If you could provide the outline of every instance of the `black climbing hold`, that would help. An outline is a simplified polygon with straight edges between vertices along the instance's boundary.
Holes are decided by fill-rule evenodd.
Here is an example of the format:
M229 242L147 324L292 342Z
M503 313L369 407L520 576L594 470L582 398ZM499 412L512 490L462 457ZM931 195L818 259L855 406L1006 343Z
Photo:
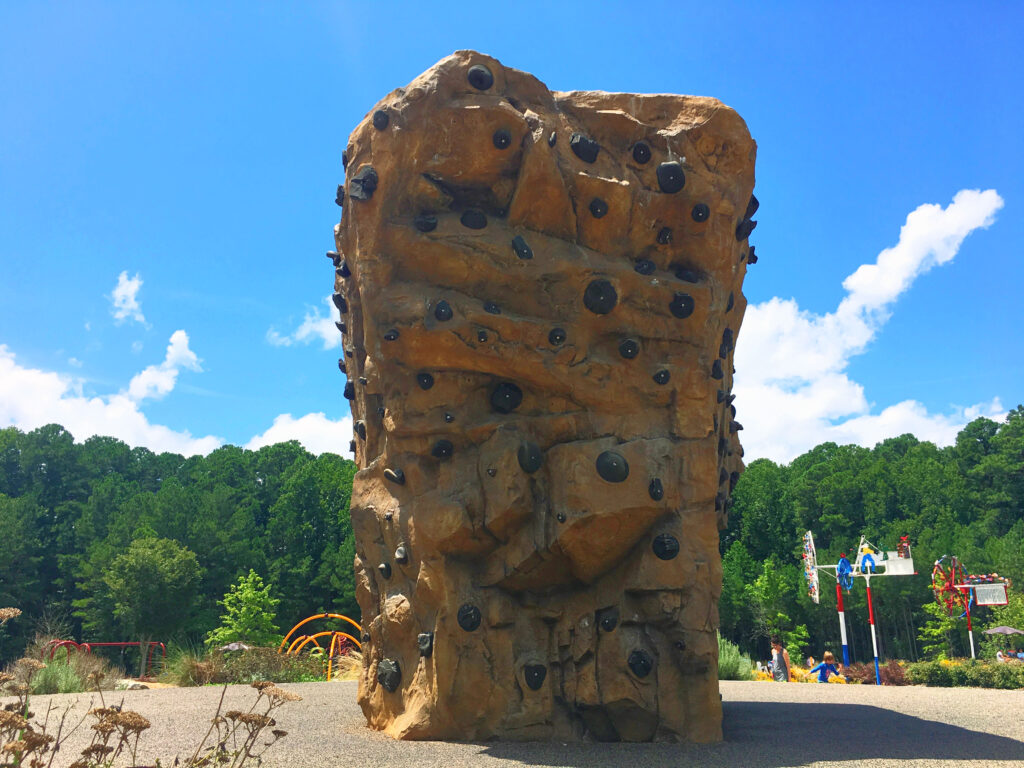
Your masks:
M711 375L713 379L719 380L723 379L723 372L720 360L716 359L713 364L712 369Z
M556 327L549 332L548 338L549 342L554 346L560 345L566 341L567 335L565 330L559 327Z
M392 573L392 569L390 563L382 563L378 565L378 569L381 574L382 578L387 579L391 577Z
M594 198L589 205L589 210L594 218L603 218L608 212L608 205L602 198Z
M650 275L656 270L656 266L652 260L640 258L636 260L634 264L634 270L639 274L646 275Z
M730 404L734 402L736 398L736 394L729 394L727 399Z
M403 565L408 563L408 552L406 547L404 544L400 544L396 549L394 555L396 562Z
M432 653L434 634L431 632L417 634L417 644L420 657L430 657Z
M670 379L670 373L667 369L663 369L656 372L652 377L655 383L662 385L667 384Z
M676 649L682 651L686 649L686 644L684 639L678 639L673 644Z
M734 419L736 415L736 410L735 406L730 404L729 406L730 414Z
M414 222L414 226L418 231L426 233L435 230L438 224L438 220L436 216L432 214L422 213L415 217Z
M672 315L680 319L684 319L688 317L693 313L695 306L694 299L689 294L683 293L675 293L669 308Z
M736 232L736 240L741 241L747 239L754 229L756 228L757 222L749 219L745 219L737 225ZM751 252L751 257L748 257L748 262L753 263L752 258L753 254Z
M613 631L618 624L619 618L619 612L617 608L613 607L598 611L597 618L598 624L604 631L609 632Z
M723 332L721 347L727 351L732 349L734 339L733 332L730 328L726 328ZM725 354L719 355L724 358Z
M530 689L535 691L540 689L544 682L546 675L546 667L543 665L525 665L523 673L526 684Z
M560 512L556 514L556 518L559 523L563 523L566 522L566 514Z
M477 338L479 343L485 343L488 339L488 334L483 330L478 330L477 334Z
M344 204L344 185L339 185L337 186L335 202L337 206L342 207Z
M679 162L675 161L662 162L658 167L656 173L659 186L662 192L669 193L676 193L682 190L685 184L685 174L682 167Z
M724 467L720 469L719 480L719 485L723 485L728 479L728 472Z
M397 660L383 659L378 663L377 676L378 682L389 692L394 692L399 687L401 680L401 671L399 662Z
M585 162L592 163L597 159L600 147L594 140L580 133L573 133L570 140L570 147L576 156Z
M658 477L651 480L648 490L650 498L655 501L660 501L664 495L664 489L661 481Z
M750 219L755 214L759 207L759 202L756 197L752 195L748 204L744 217L746 219Z
M479 230L487 227L487 220L484 213L475 209L469 209L464 212L460 219L462 225L470 229Z
M755 247L751 245L749 252L748 259L747 257L748 264L757 264L758 258L755 253Z
M338 367L341 373L346 373L347 371L346 365L343 358L338 358Z
M676 264L672 266L674 274L677 278L685 282L692 283L696 283L700 282L700 273L696 270Z
M416 380L417 378L417 383L422 390L429 390L434 384L434 377L429 373L425 372L417 373Z
M645 164L650 161L652 155L650 147L644 142L640 141L633 146L632 153L634 161L640 164Z
M383 472L384 478L398 485L404 485L406 479L403 470L387 468Z
M398 329L391 329L385 333L383 337L384 341L394 341L398 339L400 335Z
M435 308L434 315L437 320L441 322L446 322L452 319L453 315L453 312L449 303L445 299L438 302Z
M672 243L672 230L668 227L662 227L659 231L656 237L657 243L664 245Z
M371 199L378 184L378 177L376 172L372 166L363 166L350 181L349 186L349 194L353 199L361 201L366 201Z
M730 292L728 299L725 312L728 312L732 310L734 306L734 294Z
M486 301L484 304L484 310L489 313L497 315L501 314L501 310L499 306L496 302L492 301Z
M481 620L481 612L476 606L466 603L459 608L457 614L457 621L459 625L464 631L471 632L475 630L480 626Z
M341 158L343 167L343 170L347 168L348 160L348 155L346 150L343 150Z
M492 478L496 476L497 472L494 468L488 468L486 471L488 475L488 476L493 477Z
M340 266L337 270L337 274L341 277L346 279L351 276L351 271L346 261L342 261Z
M737 471L732 471L729 476L729 487L730 493L734 490L737 483L740 477L740 473Z
M493 85L494 79L493 75L487 67L482 65L474 65L468 70L467 77L468 82L475 88L479 90L488 90Z
M337 309L342 313L346 313L348 309L347 301L343 295L339 293L334 293L332 297L333 302Z
M725 401L726 397L726 392L723 390L717 390L716 397L716 402L721 403Z
M382 131L388 127L389 123L389 114L384 110L378 110L373 113L372 121L373 125L377 130Z
M662 560L670 560L675 558L678 554L680 547L677 539L670 534L664 533L655 537L652 543L652 550L657 557Z
M505 129L500 129L494 133L492 137L492 141L496 149L502 150L506 149L510 146L512 139L510 132Z
M522 390L516 384L509 382L502 382L495 387L491 394L490 399L491 405L494 410L500 413L507 414L512 412L518 408L522 401L523 395Z
M357 380L360 385L365 386L368 384L368 380L366 377L360 376Z
M445 413L444 416L444 420L446 423L450 423L454 421L454 416L450 413Z
M352 454L356 452L356 442L355 440L351 440L349 444L349 450Z
M448 460L452 457L454 448L452 443L446 439L441 439L435 443L431 451L432 456L442 461Z
M653 661L648 653L641 649L637 649L631 652L627 660L628 665L633 674L639 678L644 678L648 676L653 668Z
M557 141L557 133L553 131L548 138L548 143L549 147L554 147Z
M385 409L383 406L379 406L376 410L376 411L378 418L383 419L385 415Z
M608 314L616 305L618 296L614 286L606 279L595 279L588 284L583 297L584 304L587 309L596 314Z
M730 421L729 429L730 433L735 433L739 431L743 430L743 425L737 421L733 420L734 421Z
M520 467L530 475L542 467L543 459L543 454L539 445L531 442L524 442L518 449L517 457Z
M718 447L718 456L725 456L728 452L729 446L729 442L724 438L719 438Z
M512 241L513 250L520 259L526 260L534 258L532 250L523 237L518 234Z
M629 474L629 467L625 458L617 452L608 450L603 452L597 457L596 464L597 471L601 478L608 482L618 483L626 480Z
M334 251L327 251L325 255L327 258L331 259L334 266L337 267L341 262L341 256L338 252Z
M638 343L632 339L625 339L619 343L619 355L626 359L633 359L639 354L640 348Z
M354 428L356 433L361 439L366 440L366 428L365 423L361 420L355 422Z
M700 223L706 221L710 215L709 207L703 203L698 203L693 208L691 212L691 216L694 221Z
M344 394L345 399L352 400L354 399L354 382L348 381L345 385L343 394Z
M719 425L718 415L714 414L713 417L713 431L718 433Z

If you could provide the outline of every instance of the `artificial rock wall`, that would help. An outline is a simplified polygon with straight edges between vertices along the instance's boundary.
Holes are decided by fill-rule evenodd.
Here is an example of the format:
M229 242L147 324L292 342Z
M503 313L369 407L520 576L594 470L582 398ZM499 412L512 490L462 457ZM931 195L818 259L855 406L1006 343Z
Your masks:
M755 145L739 115L712 98L584 92L552 93L535 78L476 52L460 51L381 100L352 134L344 156L346 182L337 195L344 212L336 231L336 295L358 466L350 509L357 543L356 577L365 633L359 701L371 726L400 738L484 738L714 741L721 738L716 634L721 577L718 537L742 463L732 400L733 349L746 303L740 288L753 252L746 240L752 228Z

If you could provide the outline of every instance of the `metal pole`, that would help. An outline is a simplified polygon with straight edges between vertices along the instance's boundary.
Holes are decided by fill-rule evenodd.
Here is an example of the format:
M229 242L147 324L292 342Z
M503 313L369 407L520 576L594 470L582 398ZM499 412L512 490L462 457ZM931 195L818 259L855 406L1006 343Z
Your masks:
M968 591L968 600L966 606L966 610L967 624L969 637L971 656L972 660L976 658L973 637L972 624L970 611L971 595L970 589Z
M875 624L871 594L870 581L870 574L865 574L867 598L869 613L869 619L874 657L874 663L876 675L876 684L881 685L879 661Z
M844 666L848 667L850 664L850 657L845 624L845 616L842 590L838 579L836 584L838 616L840 628L841 640Z

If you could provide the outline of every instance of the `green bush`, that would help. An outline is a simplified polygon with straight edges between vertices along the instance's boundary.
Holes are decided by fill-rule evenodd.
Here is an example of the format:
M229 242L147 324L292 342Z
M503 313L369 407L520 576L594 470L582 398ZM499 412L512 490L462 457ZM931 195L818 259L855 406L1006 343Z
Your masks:
M718 668L718 680L737 680L746 681L752 679L752 670L753 666L751 660L740 652L738 646L719 635L718 640L719 657Z
M1024 665L1013 663L993 663L977 660L970 660L961 662L944 662L938 661L913 663L907 666L907 677L915 684L939 687L978 687L1008 689L1024 689Z
M160 680L183 686L232 683L250 683L263 680L271 680L278 683L321 681L325 679L325 662L320 658L308 654L292 655L279 654L275 648L253 648L245 651L229 652L212 651L200 652L190 648L172 648Z

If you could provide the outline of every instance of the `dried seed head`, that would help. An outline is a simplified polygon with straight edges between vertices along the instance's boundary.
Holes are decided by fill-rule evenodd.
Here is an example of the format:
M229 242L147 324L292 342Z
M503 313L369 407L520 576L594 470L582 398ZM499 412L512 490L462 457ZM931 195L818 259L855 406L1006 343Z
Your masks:
M14 712L4 710L0 712L0 730L15 730L19 731L25 729L28 725L27 720L20 715Z
M0 624L5 623L9 620L16 618L21 615L22 611L20 609L12 607L7 607L3 608L0 608Z
M302 701L302 697L295 693L273 686L262 691L269 697L284 702Z
M266 680L261 681L255 681L251 683L251 687L258 690L262 691L267 688L274 687L276 683Z
M25 752L26 748L25 741L21 740L12 741L5 744L0 751L10 754L15 754L19 755Z
M150 721L135 711L126 710L117 714L114 719L115 724L122 728L127 732L134 733L138 733L151 727Z

